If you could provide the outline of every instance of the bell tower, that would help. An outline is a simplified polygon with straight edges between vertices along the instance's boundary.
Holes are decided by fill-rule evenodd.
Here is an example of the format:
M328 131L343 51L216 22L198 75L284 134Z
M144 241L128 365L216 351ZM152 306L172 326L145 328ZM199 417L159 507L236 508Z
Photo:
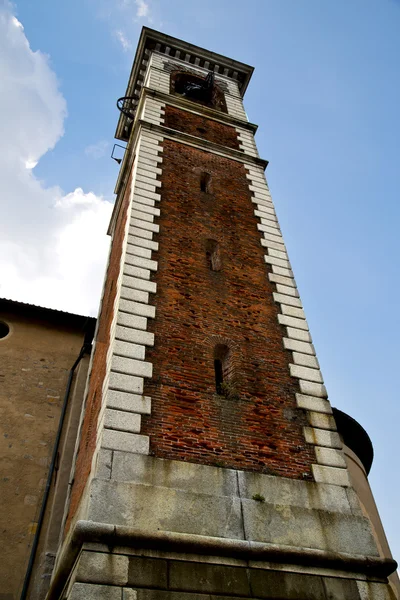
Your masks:
M264 173L268 162L260 157L253 137L257 128L246 116L242 100L253 71L252 67L144 27L141 35L125 97L117 101L121 112L116 137L127 144L116 187L117 197L109 231L112 242L65 520L64 539L59 551L48 599L89 600L189 600L250 597L274 600L375 600L396 598L387 578L397 565L383 549L371 520L355 491L344 448L347 443L337 428Z

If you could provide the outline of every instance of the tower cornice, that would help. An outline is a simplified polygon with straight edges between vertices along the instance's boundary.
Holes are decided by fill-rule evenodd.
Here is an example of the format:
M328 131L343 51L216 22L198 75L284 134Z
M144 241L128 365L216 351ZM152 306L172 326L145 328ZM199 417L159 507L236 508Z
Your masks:
M143 86L146 70L150 53L155 51L164 54L189 65L200 67L214 71L220 77L227 77L236 81L241 95L243 97L255 68L230 58L183 41L147 27L143 27L139 40L125 95L127 97L139 97ZM121 113L117 127L115 137L119 139L123 136L123 129L124 117Z

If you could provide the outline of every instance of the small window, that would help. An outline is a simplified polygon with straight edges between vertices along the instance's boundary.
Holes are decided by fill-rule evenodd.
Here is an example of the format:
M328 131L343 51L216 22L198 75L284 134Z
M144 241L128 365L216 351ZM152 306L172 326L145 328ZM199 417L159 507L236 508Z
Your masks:
M214 349L214 360L215 382L216 392L221 395L225 395L224 391L228 384L231 376L230 354L228 346L221 344L217 344Z
M215 271L220 271L222 267L220 250L220 246L217 241L212 239L208 239L206 246L206 256L208 265L210 270Z
M215 359L214 362L215 377L216 391L217 394L221 394L222 392L223 376L223 368L221 359Z
M200 178L200 190L205 193L209 193L210 189L210 187L211 175L206 172L202 172Z
M6 322L2 321L0 321L0 339L6 338L10 332L10 328L9 326Z

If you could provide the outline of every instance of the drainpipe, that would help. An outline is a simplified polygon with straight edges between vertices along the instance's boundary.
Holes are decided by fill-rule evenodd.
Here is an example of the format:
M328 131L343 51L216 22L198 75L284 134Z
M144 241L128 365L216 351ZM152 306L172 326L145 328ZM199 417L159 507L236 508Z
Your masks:
M50 492L51 484L56 465L59 446L70 393L73 379L76 368L85 354L91 352L91 344L93 333L89 327L89 331L86 332L84 342L77 358L70 370L67 383L61 413L57 433L54 445L43 498L32 548L20 598L20 600L26 600L33 569L35 559L41 531L43 525L46 508Z

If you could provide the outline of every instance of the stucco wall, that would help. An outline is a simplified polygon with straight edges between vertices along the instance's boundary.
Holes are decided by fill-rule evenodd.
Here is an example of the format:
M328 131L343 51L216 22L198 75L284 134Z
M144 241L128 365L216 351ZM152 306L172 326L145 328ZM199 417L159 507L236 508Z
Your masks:
M8 323L11 330L8 336L0 340L0 431L0 544L2 551L0 566L0 590L2 600L13 600L19 597L34 535L44 489L69 371L76 359L82 346L84 318L51 311L46 311L21 305L0 302L0 319Z

